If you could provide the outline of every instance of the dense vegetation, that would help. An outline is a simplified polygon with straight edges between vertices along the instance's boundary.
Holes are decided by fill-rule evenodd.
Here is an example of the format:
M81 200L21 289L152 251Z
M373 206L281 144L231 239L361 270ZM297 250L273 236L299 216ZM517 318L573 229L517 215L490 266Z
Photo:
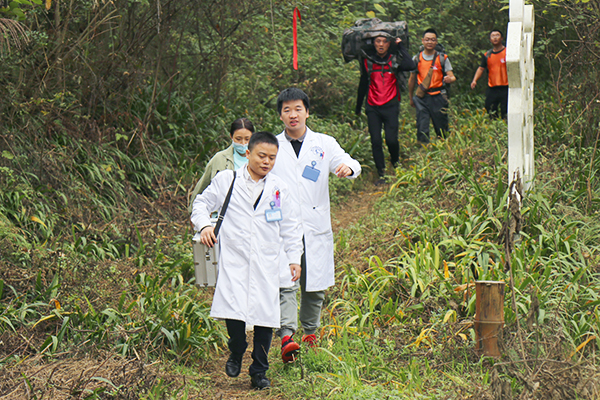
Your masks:
M499 398L502 393L520 398L598 398L600 386L597 352L600 345L600 195L598 141L600 134L600 6L595 1L533 1L536 13L536 184L522 206L522 231L509 258L500 236L507 218L506 124L489 121L481 109L483 85L474 94L468 87L491 28L507 26L507 1L315 1L148 0L84 1L19 0L0 3L0 233L0 393L8 398L217 398L222 388L209 372L224 348L224 328L207 316L211 293L194 288L186 198L209 157L228 143L226 125L239 116L249 116L260 128L278 132L282 127L274 108L275 97L283 87L299 86L312 96L310 127L333 135L365 168L365 175L352 184L331 180L340 225L336 234L337 286L328 292L319 352L306 352L300 362L286 366L273 362L274 398L409 398ZM430 26L438 27L459 81L452 88L452 136L425 149L416 148L414 118L405 101L401 117L401 143L404 157L388 189L370 208L372 162L365 119L353 114L358 75L356 63L344 64L338 50L343 28L372 13L384 20L407 20L412 33L411 54L417 50L419 32ZM480 358L473 352L474 279L507 281L503 357L499 360ZM299 35L300 69L291 69L291 15L296 5L302 13ZM277 342L273 342L273 360L278 358ZM509 287L511 264L515 290Z

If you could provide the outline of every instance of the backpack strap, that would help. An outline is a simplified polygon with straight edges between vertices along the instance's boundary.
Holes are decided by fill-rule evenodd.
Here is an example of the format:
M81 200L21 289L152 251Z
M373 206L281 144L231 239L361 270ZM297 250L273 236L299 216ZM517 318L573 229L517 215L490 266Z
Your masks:
M369 58L365 58L367 65L367 73L370 79L370 75L373 71L373 61Z
M439 59L443 76L446 76L445 69L445 60L447 59L447 55L444 53L439 53ZM443 59L442 57L443 55Z
M221 209L221 211L218 217L218 219L215 225L214 232L215 237L217 236L219 231L225 214L229 204L233 189L236 178L236 172L234 169L233 173L233 177L231 185L224 201L224 203Z
M434 54L433 60L431 66L432 69L434 67L436 58L439 58L439 60L443 76L446 76L444 64L447 57L447 54L443 53L444 52L439 52L436 50ZM446 88L446 84L442 78L442 86L440 87L427 89L426 92L430 92L435 91L442 90Z
M390 73L394 68L394 60L393 55L389 54L388 57L387 61L384 63L373 62L373 60L369 57L365 57L365 59L367 63L367 74L370 76L371 73L374 72L373 65L377 64L382 66L382 71L384 71L384 66L388 65L390 69Z

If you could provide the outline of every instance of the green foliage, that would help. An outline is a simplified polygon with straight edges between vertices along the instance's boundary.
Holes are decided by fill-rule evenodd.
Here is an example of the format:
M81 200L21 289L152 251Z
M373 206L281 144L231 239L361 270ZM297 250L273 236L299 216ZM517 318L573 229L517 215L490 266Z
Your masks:
M0 13L10 18L14 18L22 21L26 19L26 12L33 7L42 5L42 0L13 0L4 7L0 7Z
M299 366L273 365L278 382L289 396L300 398L382 398L439 398L462 389L464 397L484 397L471 386L488 387L490 376L473 354L474 279L508 280L504 247L497 236L506 218L506 124L487 120L481 95L467 87L482 52L489 47L488 30L507 26L507 2L494 0L474 2L417 0L405 1L324 2L309 0L296 4L304 17L299 25L299 70L291 69L291 8L288 2L179 1L51 2L52 10L44 11L39 0L11 2L0 14L26 23L19 51L1 52L3 71L0 81L0 267L6 272L0 281L0 335L15 338L36 336L26 350L52 359L74 347L184 364L210 359L224 340L223 329L208 317L207 295L192 286L193 269L185 209L189 188L198 180L209 157L228 144L227 126L239 116L248 116L258 128L279 133L283 127L274 109L275 98L283 87L298 86L311 96L310 128L333 135L363 165L364 177L354 181L331 179L331 195L334 205L366 187L373 167L365 117L353 116L359 73L356 63L344 64L338 48L343 30L359 18L376 16L385 20L407 20L411 33L410 53L416 53L423 29L435 26L450 56L458 81L452 89L453 135L416 151L412 110L402 106L400 138L403 158L387 195L365 216L359 216L335 237L341 285L331 290L322 331L321 352L304 352ZM507 338L513 337L517 318L527 336L526 352L548 358L578 358L593 360L600 344L598 215L600 202L598 139L598 43L593 42L600 18L594 2L536 1L536 185L523 201L523 228L511 258L514 274L516 309L505 307ZM187 397L189 392L159 379L140 398ZM15 43L11 24L0 19L0 46ZM117 388L108 386L88 394L90 398L116 397ZM28 354L17 351L1 363L21 362ZM540 306L529 327L523 327L535 302ZM508 340L507 358L520 360L514 345ZM522 382L513 377L513 391L523 391ZM36 392L30 377L22 375L32 394ZM543 344L550 337L556 349Z
M10 286L1 285L0 298L5 289L11 292L3 296L11 301L0 303L0 329L16 331L22 327L39 328L48 333L38 352L49 354L91 342L96 346L108 348L123 356L144 354L153 358L163 355L184 362L197 357L206 358L209 351L216 349L224 339L221 328L208 317L208 307L199 297L198 290L190 283L186 283L181 275L175 272L171 272L162 277L151 277L143 273L134 278L132 290L123 291L116 304L95 306L86 298L73 297L61 299L60 275L56 274L47 288L42 285L41 273L37 275L34 288L26 294L19 294Z
M453 380L461 380L457 366L463 367L463 362L458 362L451 368L434 369L426 358L412 357L399 348L394 340L376 336L371 337L344 333L333 340L325 339L315 351L304 349L301 359L295 364L288 366L274 365L275 373L284 377L277 382L283 385L282 391L291 396L307 398L356 399L380 399L383 392L389 399L422 398L437 398L448 393L449 388L442 377L449 377ZM466 363L466 367L462 372L463 378L466 374L471 374L477 368ZM465 386L466 393L470 390Z

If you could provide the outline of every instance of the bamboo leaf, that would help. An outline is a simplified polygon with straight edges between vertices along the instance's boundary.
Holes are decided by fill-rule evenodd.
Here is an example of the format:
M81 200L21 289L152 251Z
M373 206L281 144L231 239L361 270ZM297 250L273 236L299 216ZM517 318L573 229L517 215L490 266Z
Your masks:
M569 357L571 358L572 357L578 352L586 346L591 340L596 339L596 336L594 335L590 335L585 341L578 346L577 347L575 351L571 353Z
M35 216L31 216L30 219L31 221L36 222L40 224L46 228L47 228L47 225L41 220L37 217Z
M379 12L384 15L386 15L386 12L384 8L379 4L374 4L374 6L377 10Z
M456 311L454 310L448 310L445 315L443 319L443 323L447 323L449 322L453 323L456 322L456 316L457 318Z

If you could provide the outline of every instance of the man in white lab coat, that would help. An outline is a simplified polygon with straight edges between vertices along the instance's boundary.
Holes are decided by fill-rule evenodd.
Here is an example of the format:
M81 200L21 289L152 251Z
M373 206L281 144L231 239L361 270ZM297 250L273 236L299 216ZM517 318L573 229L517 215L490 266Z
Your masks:
M289 186L291 195L299 205L299 215L305 247L301 262L302 270L300 281L293 282L286 276L282 274L280 294L281 310L281 328L276 332L282 341L282 358L284 362L293 361L300 345L292 340L292 336L298 328L297 304L296 293L301 288L300 320L304 334L302 340L310 346L316 346L316 332L320 324L320 316L325 290L334 284L333 234L331 227L329 190L328 183L330 172L341 178L356 178L361 172L361 165L344 151L333 137L312 131L306 125L306 120L309 116L309 98L301 89L289 88L281 92L277 101L278 111L286 129L277 137L279 141L279 152L272 173L282 178Z
M228 346L231 354L226 364L226 374L232 377L238 376L241 370L242 358L247 347L245 325L254 325L254 349L252 353L253 362L249 369L252 388L261 389L271 387L266 372L268 368L268 354L272 337L272 328L280 328L279 290L281 241L288 261L287 280L296 281L300 276L300 262L302 251L302 235L297 214L297 203L290 195L287 184L279 177L269 173L273 168L278 150L278 141L273 134L266 132L256 132L250 139L247 152L248 164L236 171L225 170L217 174L205 191L194 200L191 220L195 229L201 232L201 243L211 247L217 241L210 220L210 212L221 208L233 182L232 194L219 233L220 256L218 261L219 273L211 310L211 317L225 320L229 336Z

